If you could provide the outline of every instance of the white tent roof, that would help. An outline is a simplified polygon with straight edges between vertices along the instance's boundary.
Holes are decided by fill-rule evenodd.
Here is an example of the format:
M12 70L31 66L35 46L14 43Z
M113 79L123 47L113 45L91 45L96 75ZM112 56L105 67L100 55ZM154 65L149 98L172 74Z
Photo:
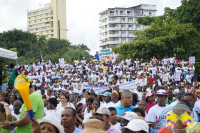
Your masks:
M13 59L17 59L17 53L6 49L0 48L0 57L3 57Z

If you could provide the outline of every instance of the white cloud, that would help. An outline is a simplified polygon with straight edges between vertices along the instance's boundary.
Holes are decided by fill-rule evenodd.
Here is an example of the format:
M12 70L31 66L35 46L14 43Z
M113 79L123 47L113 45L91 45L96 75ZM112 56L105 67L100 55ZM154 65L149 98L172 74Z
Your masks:
M91 49L91 53L93 54L100 49L99 44L99 12L104 10L108 8L119 7L123 6L128 7L134 6L140 4L151 4L156 5L157 11L157 15L163 15L165 7L176 8L181 5L180 0L66 0L67 6L67 27L69 30L67 34L68 40L74 44L80 44L82 43L87 45ZM27 9L31 10L39 8L39 3L41 2L44 4L50 2L52 0L1 0L0 7L1 11L0 20L0 32L15 28L20 29L26 30L27 26Z

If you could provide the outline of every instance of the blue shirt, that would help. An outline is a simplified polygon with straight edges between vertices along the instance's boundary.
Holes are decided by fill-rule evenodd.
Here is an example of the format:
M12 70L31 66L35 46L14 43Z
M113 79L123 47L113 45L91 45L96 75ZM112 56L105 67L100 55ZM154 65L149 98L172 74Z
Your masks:
M75 131L74 129L73 133L78 133L82 132L82 130L77 128L75 125Z
M83 132L81 131L83 130L79 129L75 126L75 131L74 129L73 133L78 133ZM66 133L65 131L64 133Z
M99 54L96 54L95 57L98 61L99 59Z
M117 112L117 114L119 117L122 113L132 111L132 109L136 108L132 105L128 108L124 109L121 105L121 103L119 106L115 107Z

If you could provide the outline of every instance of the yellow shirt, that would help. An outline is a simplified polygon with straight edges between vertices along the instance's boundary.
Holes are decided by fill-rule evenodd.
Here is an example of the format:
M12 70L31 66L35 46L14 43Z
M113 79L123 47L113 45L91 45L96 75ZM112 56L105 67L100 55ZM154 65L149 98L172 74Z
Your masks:
M108 68L109 67L106 66L102 67L102 68L104 72L108 70Z

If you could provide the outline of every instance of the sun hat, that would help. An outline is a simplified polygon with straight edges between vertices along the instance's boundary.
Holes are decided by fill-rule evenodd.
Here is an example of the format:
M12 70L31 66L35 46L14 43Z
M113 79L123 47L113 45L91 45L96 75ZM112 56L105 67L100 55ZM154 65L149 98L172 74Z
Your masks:
M64 133L64 129L61 125L60 122L61 124L61 122L57 116L51 113L47 114L44 118L37 120L39 124L46 122L51 124L57 128L59 132L60 133Z
M167 96L167 92L163 89L161 89L157 91L156 95L163 95Z
M106 133L104 130L104 126L103 122L97 119L91 119L87 120L84 124L84 127L81 133Z
M126 112L124 113L120 116L119 117L127 120L130 121L138 117L138 115L134 112Z
M108 108L104 107L99 107L95 113L96 114L104 114L110 116L110 110L109 112Z
M129 130L137 132L138 131L145 131L147 133L149 132L149 125L147 124L148 123L141 119L134 119L130 121L127 126L121 127L124 128L129 129Z

